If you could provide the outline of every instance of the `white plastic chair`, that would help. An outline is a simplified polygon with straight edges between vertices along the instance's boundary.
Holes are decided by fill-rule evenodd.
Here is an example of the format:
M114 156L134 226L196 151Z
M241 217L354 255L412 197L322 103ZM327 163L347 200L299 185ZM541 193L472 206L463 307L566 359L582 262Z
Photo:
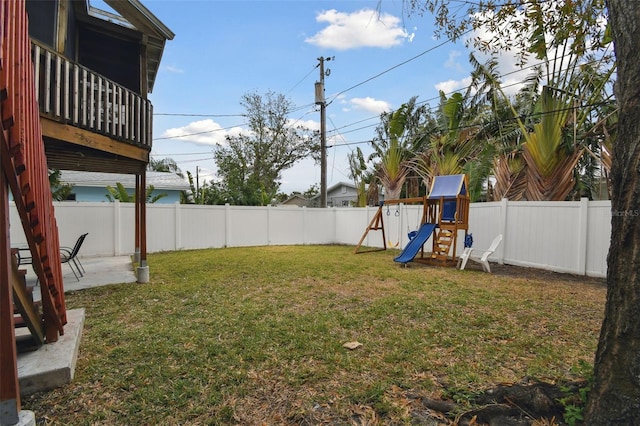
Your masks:
M489 256L495 252L502 240L502 234L498 234L493 241L488 249L484 250L471 248L465 248L464 252L459 256L457 267L461 270L464 270L468 260L471 260L481 264L484 271L489 273L491 272L490 267L488 260Z

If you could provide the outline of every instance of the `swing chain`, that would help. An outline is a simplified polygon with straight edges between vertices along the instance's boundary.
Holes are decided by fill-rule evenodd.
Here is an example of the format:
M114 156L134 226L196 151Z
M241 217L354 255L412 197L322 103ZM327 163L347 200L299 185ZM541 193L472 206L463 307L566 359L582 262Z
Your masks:
M390 216L390 210L389 205L387 205L387 209L386 214L388 216Z

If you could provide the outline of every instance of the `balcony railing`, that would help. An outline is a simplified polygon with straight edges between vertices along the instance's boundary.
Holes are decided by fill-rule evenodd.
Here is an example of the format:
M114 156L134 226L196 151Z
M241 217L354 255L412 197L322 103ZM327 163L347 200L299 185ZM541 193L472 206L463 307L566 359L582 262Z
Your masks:
M107 136L131 144L152 146L152 105L150 101L114 82L36 43L32 43L32 58L35 70L36 92L41 116L45 116L51 119Z

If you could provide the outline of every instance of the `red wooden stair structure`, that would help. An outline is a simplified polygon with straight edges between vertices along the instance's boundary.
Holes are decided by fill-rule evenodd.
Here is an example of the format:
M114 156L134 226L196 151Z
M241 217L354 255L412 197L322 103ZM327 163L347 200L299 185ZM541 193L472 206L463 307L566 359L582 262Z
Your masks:
M60 335L64 334L64 326L67 322L60 257L59 240L48 176L48 172L35 89L34 70L31 58L31 45L28 33L28 23L24 0L2 1L0 8L0 154L2 171L0 175L0 229L2 236L0 247L0 368L2 372L0 379L0 403L2 407L2 423L17 422L17 413L20 409L20 396L17 372L17 353L15 325L26 325L30 331L32 343L36 346L57 341ZM9 187L12 194L32 257L32 265L40 283L42 311L35 305L11 250L9 232Z

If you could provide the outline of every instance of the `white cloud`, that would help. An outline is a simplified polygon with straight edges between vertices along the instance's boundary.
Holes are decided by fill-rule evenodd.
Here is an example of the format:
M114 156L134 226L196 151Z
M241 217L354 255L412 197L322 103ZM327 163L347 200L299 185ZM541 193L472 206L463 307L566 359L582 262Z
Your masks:
M313 131L317 130L318 132L320 129L321 125L319 121L311 120L296 120L288 119L288 126L302 127L310 130Z
M541 62L532 55L525 64L518 64L519 60L515 51L503 51L494 55L474 50L474 54L479 63L485 64L493 55L497 61L497 69L501 79L501 85L505 94L509 96L515 95L524 85L523 81L533 72L530 68L530 65ZM490 43L492 38L495 34L483 27L474 30L467 38L467 42L471 44L473 39L479 39L486 43ZM519 21L520 25L525 18L522 12L516 12L509 25L505 24L499 29L501 37L508 37L511 32L515 31L516 22ZM553 58L554 53L551 48L549 52L549 57Z
M240 127L224 128L219 124L210 119L203 120L192 122L182 127L168 129L164 131L159 139L171 139L177 141L181 141L188 142L200 145L225 145L227 136L238 136L241 134L247 136L251 135L252 131L248 129ZM300 120L288 119L288 126L307 128L312 131L321 129L319 121L313 120Z
M460 51L454 50L449 52L449 55L447 60L444 65L447 68L453 69L460 72L463 72L463 68L461 62L460 64L459 57L462 55Z
M499 54L494 55L497 62L497 68L499 75L504 76L501 80L503 91L508 95L514 95L523 86L523 82L528 74L532 70L524 69L516 64L518 60L515 54L510 52L502 52ZM471 84L471 77L467 77L459 80L452 79L438 83L434 86L446 94L464 90ZM461 56L461 51L450 51L447 59L444 63L445 68L453 69L464 72L461 62L458 60ZM478 28L471 33L467 38L467 42L470 44L472 39L477 38L489 42L491 35L485 28ZM484 64L492 55L480 51L474 51L474 54L479 63ZM505 28L504 31L509 32L510 28Z
M460 89L465 89L470 85L471 81L471 77L467 77L461 80L450 80L439 83L435 85L436 89L443 91L447 95Z
M324 48L343 50L365 47L376 47L387 48L401 44L405 39L411 41L415 34L409 34L401 25L401 19L392 15L378 12L372 9L364 9L351 13L344 13L333 9L319 13L316 17L316 21L329 25L311 37L307 38L305 42Z
M209 145L224 144L226 135L237 135L244 131L241 127L236 127L228 129L224 129L217 123L210 119L196 121L188 124L182 127L168 129L160 136L163 138L171 138L178 141L186 141L197 144L204 145Z
M363 110L376 114L379 114L386 111L391 111L391 106L388 102L380 100L375 99L370 97L364 98L354 98L350 100L350 104L352 105L354 109Z

